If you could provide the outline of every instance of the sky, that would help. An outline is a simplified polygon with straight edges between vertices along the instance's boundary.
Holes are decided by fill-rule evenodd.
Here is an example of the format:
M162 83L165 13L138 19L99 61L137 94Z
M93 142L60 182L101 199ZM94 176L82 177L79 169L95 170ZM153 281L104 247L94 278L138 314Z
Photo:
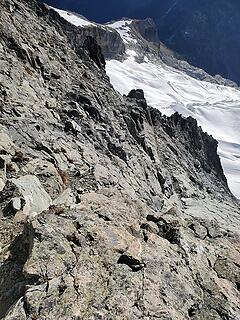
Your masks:
M113 19L118 19L124 16L136 18L140 18L147 17L152 12L150 12L156 5L156 0L97 0L47 0L46 2L50 5L78 12L90 19L91 19L97 22L107 22ZM161 11L167 10L174 0L158 0L158 13ZM146 8L148 8L146 13Z

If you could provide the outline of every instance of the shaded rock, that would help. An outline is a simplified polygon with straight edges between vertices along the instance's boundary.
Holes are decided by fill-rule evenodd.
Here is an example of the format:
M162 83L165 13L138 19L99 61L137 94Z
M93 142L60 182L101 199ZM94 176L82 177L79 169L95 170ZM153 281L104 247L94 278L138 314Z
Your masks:
M122 160L126 162L127 162L127 158L128 158L126 153L122 147L118 145L112 144L114 143L109 142L108 144L108 148L110 152L114 155L118 157Z
M3 180L7 179L6 178L6 165L5 158L4 160L1 156L0 159L0 178Z
M129 98L133 98L137 100L140 100L145 99L143 90L142 89L138 89L136 90L134 89L130 91L128 95Z
M105 60L101 50L101 47L99 46L94 38L90 36L87 36L85 42L84 40L84 45L87 49L89 53L90 58L95 62L100 69L104 69L105 67Z
M98 25L92 25L94 26L89 26L82 31L83 35L88 35L93 37L101 47L103 54L106 59L121 59L125 52L125 46L123 41L121 37L118 32L112 29L110 29L106 26L107 27L96 26ZM81 32L80 29L79 32Z
M140 262L140 261L132 257L125 254L122 254L118 260L118 264L124 264L128 266L132 269L132 271L136 272L142 270L144 268L145 264Z
M151 42L160 42L159 38L158 31L157 27L155 23L152 18L148 18L144 20L135 20L133 21L133 25L143 38Z
M10 216L14 215L19 211L23 209L25 204L25 200L22 198L16 197L12 199L11 200L3 210L4 217L5 216Z
M95 24L88 25L83 27L76 27L69 23L64 19L60 17L58 13L54 10L47 8L45 9L51 17L56 21L57 21L61 24L62 28L71 42L73 42L76 48L80 47L85 41L86 37L90 37L96 40L96 41L100 46L104 56L106 59L110 58L121 59L125 52L125 46L123 41L121 37L118 32L107 26L102 26Z

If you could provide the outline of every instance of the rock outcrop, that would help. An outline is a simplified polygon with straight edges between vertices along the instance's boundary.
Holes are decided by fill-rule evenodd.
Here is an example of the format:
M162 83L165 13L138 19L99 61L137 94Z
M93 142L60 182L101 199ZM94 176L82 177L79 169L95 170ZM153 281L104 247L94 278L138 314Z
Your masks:
M133 24L136 31L140 33L143 38L151 42L155 42L156 43L160 42L159 38L158 31L157 27L155 23L152 18L148 18L144 20L133 20Z
M81 42L77 41L79 29L72 26L71 34L47 8L32 0L3 0L0 4L0 146L0 318L9 320L52 319L196 319L240 319L239 298L239 224L239 204L230 193L216 152L217 142L204 133L191 118L183 119L178 113L169 118L162 116L160 112L147 106L142 90L134 90L127 97L123 97L113 89L104 70L104 62L99 48L87 33Z
M101 47L102 52L105 58L114 59L112 58L118 59L122 58L125 52L125 46L119 33L115 30L110 28L106 25L90 24L86 26L82 27L81 26L77 27L68 22L63 18L54 10L43 4L40 5L47 10L49 18L53 20L60 25L67 35L70 41L76 46L82 46L85 38L89 36L90 37L94 38Z

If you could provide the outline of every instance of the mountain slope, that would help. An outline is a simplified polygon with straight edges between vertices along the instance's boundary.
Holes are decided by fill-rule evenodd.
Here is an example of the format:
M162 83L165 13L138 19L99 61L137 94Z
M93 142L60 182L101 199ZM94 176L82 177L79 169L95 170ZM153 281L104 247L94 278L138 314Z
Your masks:
M157 63L153 63L147 60L140 64L135 61L135 52L129 51L128 58L122 62L115 60L107 61L107 72L110 77L112 83L117 90L123 94L127 94L131 88L141 88L145 91L147 100L150 105L160 110L165 114L169 115L174 112L178 112L185 116L191 116L196 119L203 129L214 136L219 142L219 147L218 152L221 157L224 170L227 177L230 188L235 195L240 198L240 134L238 129L240 118L240 91L228 87L215 85L193 79L179 71L170 67Z
M121 37L125 48L126 55L124 57L123 50L116 57L107 60L106 70L115 88L122 94L127 94L132 88L141 88L144 90L148 103L162 112L167 115L178 112L185 116L191 116L196 119L203 129L214 136L219 142L219 147L218 151L221 158L224 170L231 190L236 197L240 198L240 134L238 128L240 117L240 92L238 88L229 87L232 83L225 81L220 78L212 78L201 70L195 69L191 66L175 59L170 54L159 51L159 48L142 37L140 31L152 38L156 37L154 26L149 20L144 22L136 20L127 19L120 21L110 23L105 26L95 24L99 29L108 27L117 31ZM77 26L81 23L80 19L78 23L69 19L68 20ZM64 19L64 11L58 11ZM68 17L74 16L74 14L69 14ZM101 42L101 36L97 40ZM200 78L207 81L199 81Z
M103 23L114 19L118 20L124 17L128 17L137 19L141 19L150 17L154 19L157 24L161 41L168 47L179 53L184 60L205 70L212 75L219 74L226 78L234 81L240 84L240 67L239 62L240 44L239 40L240 18L240 6L238 0L160 0L130 0L126 1L108 0L102 0L101 3L97 0L80 1L64 0L47 0L50 5L81 13L90 19Z
M185 116L191 116L196 119L203 129L214 136L219 142L219 153L230 188L235 196L240 197L240 133L238 128L240 119L240 92L238 88L232 88L194 79L190 77L182 72L170 67L153 57L146 55L142 63L136 62L140 52L135 48L135 40L131 28L131 23L123 21L109 26L119 30L124 42L128 49L127 53L128 57L123 61L112 60L107 62L107 72L115 88L123 94L127 94L131 88L137 88L141 87L145 92L148 103L167 115L173 112L178 112Z
M141 90L132 90L127 97L121 96L111 85L104 69L105 63L100 47L87 30L70 24L53 11L33 0L17 1L3 0L0 4L0 23L2 27L0 41L0 112L1 116L0 135L0 318L9 320L56 319L66 320L79 319L169 319L173 320L192 319L239 319L239 204L229 192L217 152L217 142L201 130L192 117L185 119L176 113L170 117L162 116L159 111L148 106Z
M137 88L141 87L146 93L146 97L149 104L159 109L165 114L169 115L173 112L178 112L186 116L191 116L195 118L205 131L214 136L219 142L219 153L230 188L235 195L240 199L240 133L238 128L240 119L240 93L239 89L231 88L196 80L177 70L167 66L160 62L146 57L143 63L139 63L135 60L138 56L138 51L135 51L135 40L131 35L130 23L123 21L117 24L112 24L111 26L118 29L121 24L121 30L120 34L124 34L123 40L129 48L127 59L121 62L114 60L108 61L107 66L107 71L114 86L123 94L127 94L131 88Z

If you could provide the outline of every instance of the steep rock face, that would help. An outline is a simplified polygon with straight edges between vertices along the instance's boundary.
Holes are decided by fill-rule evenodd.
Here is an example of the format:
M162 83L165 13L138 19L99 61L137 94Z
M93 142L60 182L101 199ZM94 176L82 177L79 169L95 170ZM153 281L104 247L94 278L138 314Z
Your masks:
M216 142L200 130L192 119L184 119L177 114L170 118L164 117L157 110L149 108L141 90L133 90L128 97L123 97L113 89L103 69L104 63L97 65L95 58L101 56L95 41L90 40L96 50L91 51L85 41L75 41L46 8L33 1L4 0L0 5L1 36L0 41L0 111L1 115L0 138L1 223L0 228L0 317L4 319L182 319L239 319L239 208L229 191L216 152ZM27 199L30 206L38 203L32 192L35 188L19 188L27 179L45 195L49 194L42 208L28 211L26 207ZM4 214L6 208L11 210L9 215ZM18 182L17 187L10 187Z
M125 51L125 46L119 34L113 30L108 30L108 28L105 28L92 26L85 30L84 30L83 34L88 34L94 38L101 47L103 53L105 57L111 59L115 58L120 58L124 55Z
M89 56L97 65L101 70L101 68L104 69L105 67L105 60L101 50L101 48L93 37L87 35L84 41L83 46L86 47L87 50L89 54Z
M155 23L151 18L148 18L144 20L134 20L133 23L134 26L139 33L147 40L151 42L160 42L159 38L158 31L157 27Z
M186 144L186 147L192 155L200 161L202 166L207 172L211 172L211 170L214 170L219 179L227 183L226 179L224 175L220 160L217 154L217 150L218 144L216 140L212 137L205 133L197 126L197 122L194 118L190 117L185 119L181 117L178 113L174 113L163 126L165 130L171 137L175 138L179 135L179 130L181 131Z
M84 40L86 36L90 36L90 37L94 38L101 47L102 52L106 58L119 58L123 56L125 51L125 46L118 32L105 26L100 25L96 24L90 24L86 26L82 27L81 26L77 28L68 22L64 19L55 11L50 9L48 12L50 19L52 18L60 24L62 29L66 32L70 40L76 44L82 46ZM46 5L40 5L44 7ZM47 6L45 10L48 10Z

